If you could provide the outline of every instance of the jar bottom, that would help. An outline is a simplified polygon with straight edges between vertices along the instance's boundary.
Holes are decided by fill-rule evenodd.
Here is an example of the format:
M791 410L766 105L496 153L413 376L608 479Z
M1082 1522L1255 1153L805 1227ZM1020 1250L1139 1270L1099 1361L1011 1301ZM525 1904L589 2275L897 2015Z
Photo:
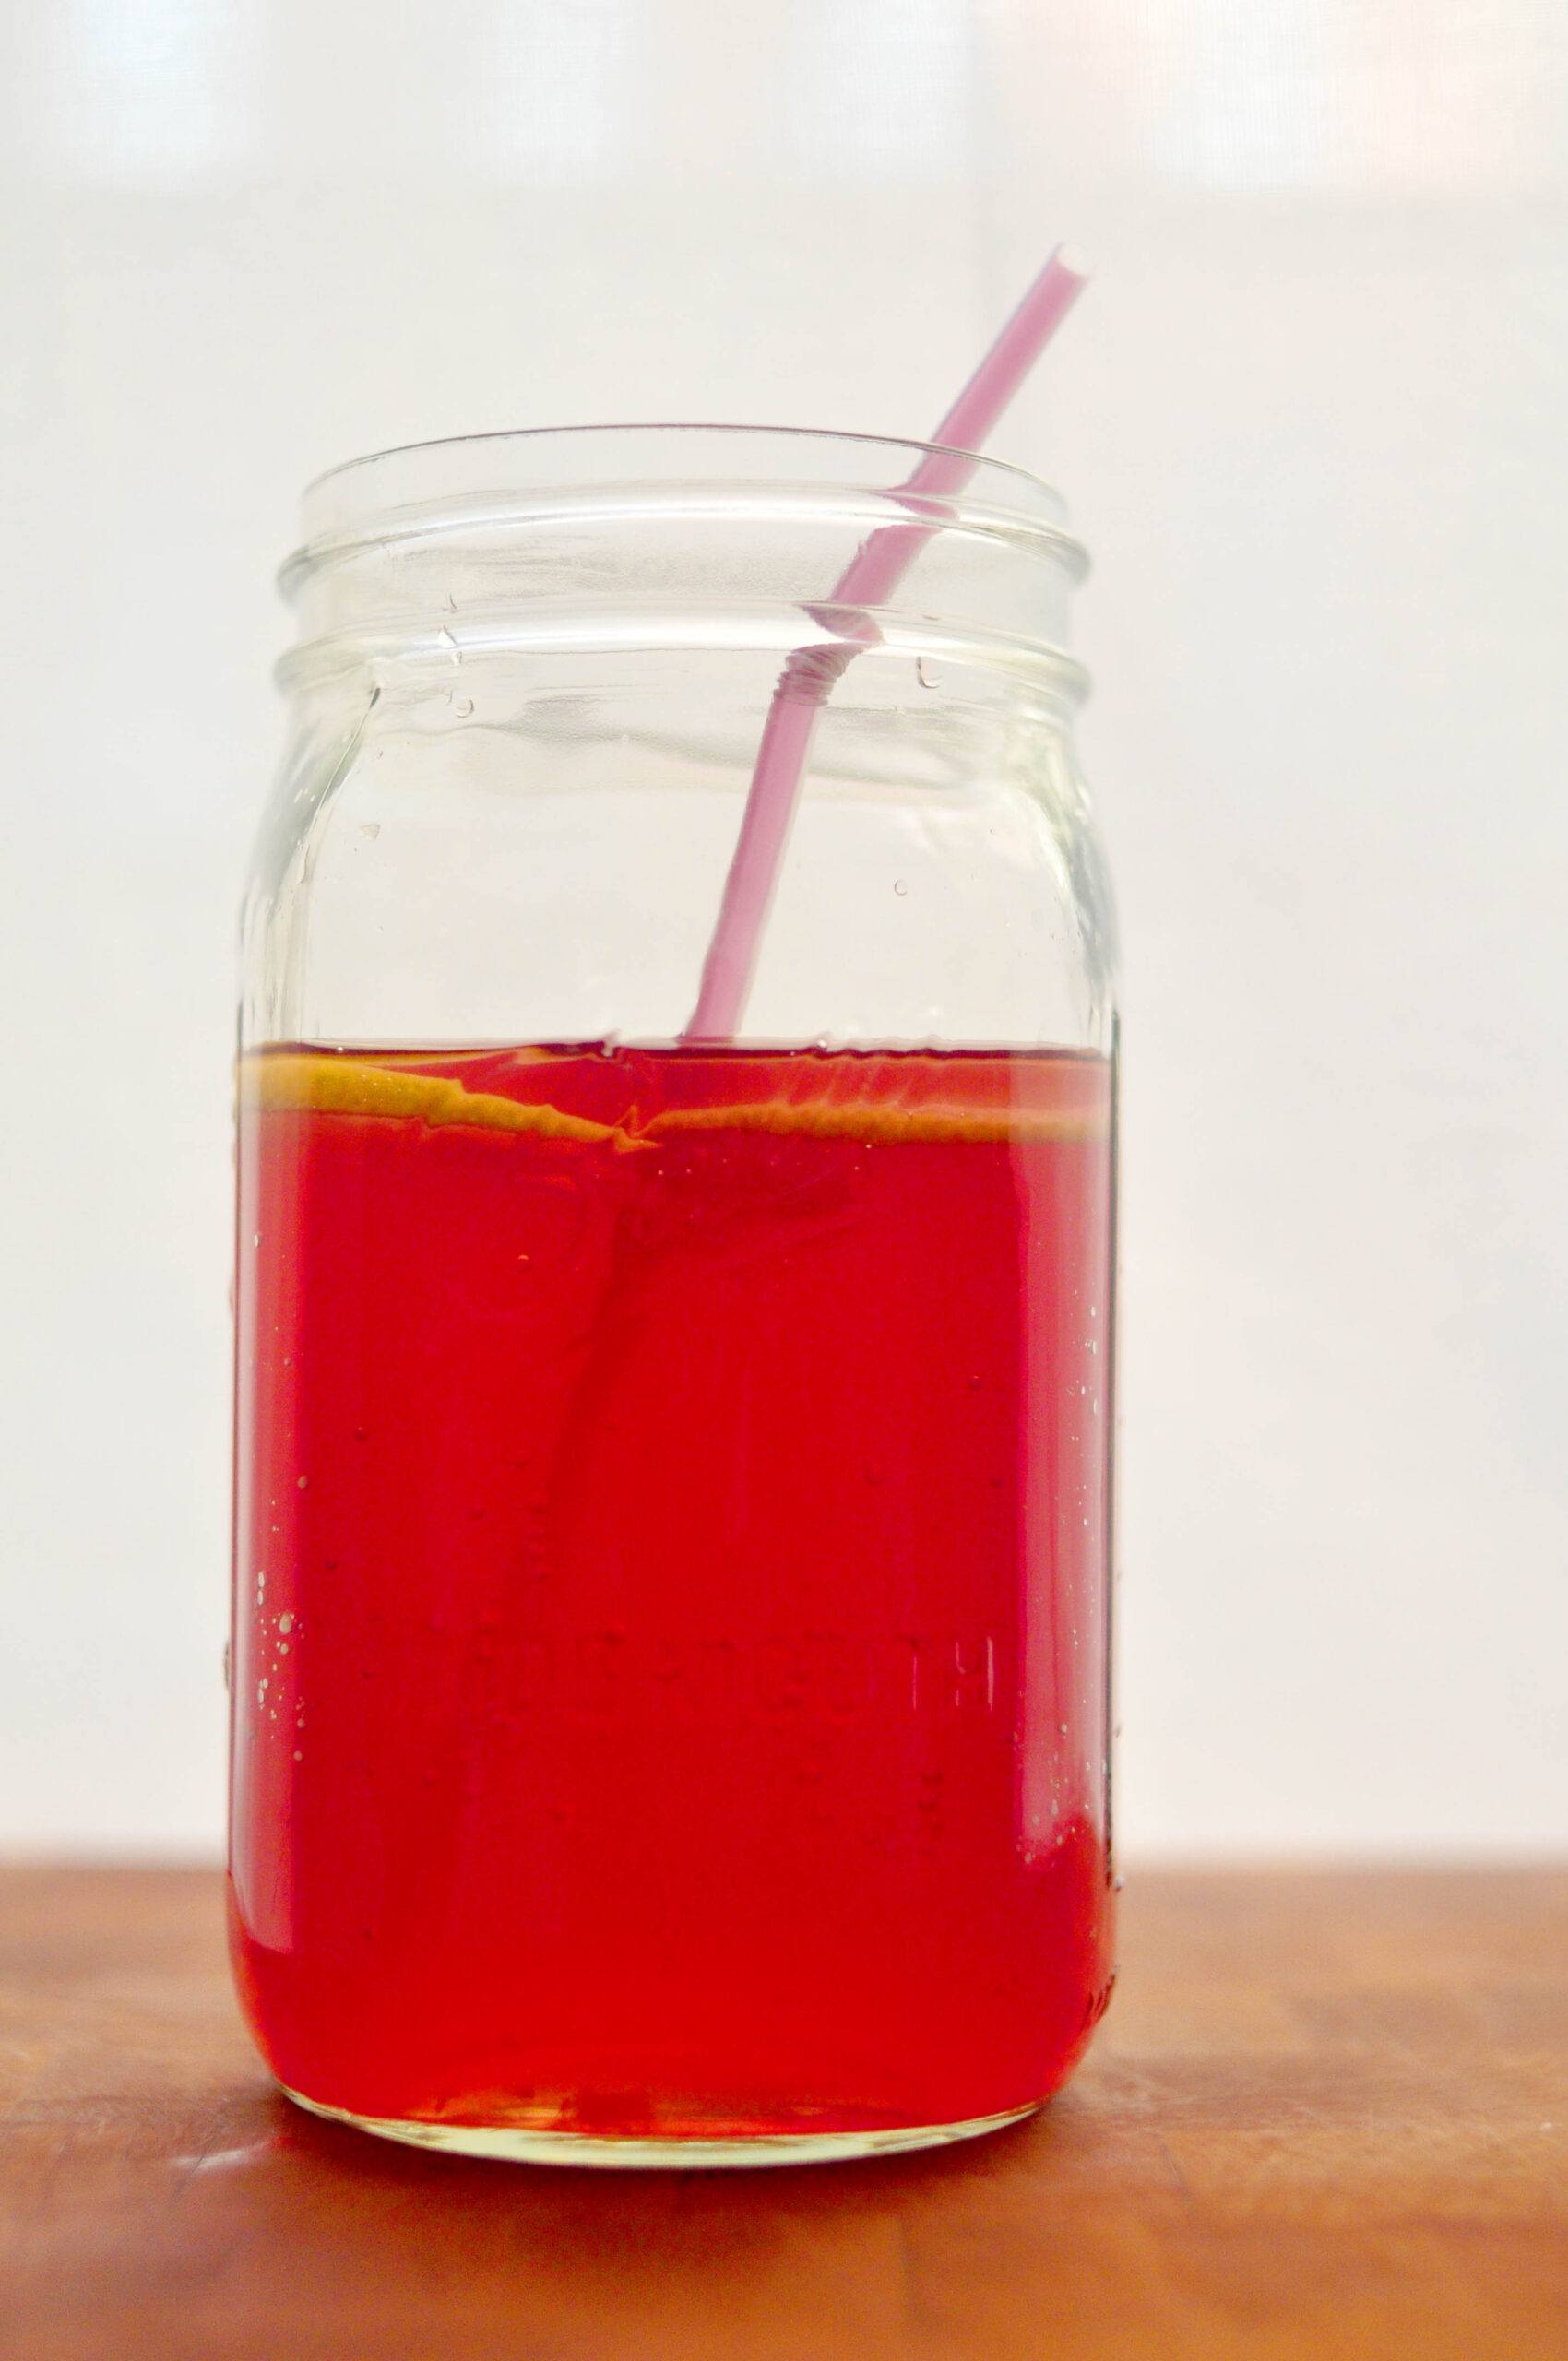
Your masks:
M281 2084L284 2096L311 2114L393 2142L457 2155L521 2163L624 2170L675 2170L760 2167L826 2163L905 2153L978 2138L1028 2118L1045 2103L1039 2100L1000 2113L949 2123L831 2133L797 2133L730 2137L628 2137L367 2117L320 2102Z

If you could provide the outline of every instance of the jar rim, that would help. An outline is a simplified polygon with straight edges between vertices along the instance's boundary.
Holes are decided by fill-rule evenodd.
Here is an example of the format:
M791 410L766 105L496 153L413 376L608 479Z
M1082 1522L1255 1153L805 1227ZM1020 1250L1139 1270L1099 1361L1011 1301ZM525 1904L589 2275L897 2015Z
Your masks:
M453 499L509 493L560 492L609 481L733 480L739 457L744 480L788 487L895 492L921 459L945 446L909 438L818 428L697 421L634 421L499 430L391 446L337 464L310 481L302 497L303 543L284 572L323 547L374 536L377 521ZM1060 492L1026 469L984 454L964 454L975 463L961 501L1067 540L1067 510ZM874 464L870 455L885 455L887 466Z

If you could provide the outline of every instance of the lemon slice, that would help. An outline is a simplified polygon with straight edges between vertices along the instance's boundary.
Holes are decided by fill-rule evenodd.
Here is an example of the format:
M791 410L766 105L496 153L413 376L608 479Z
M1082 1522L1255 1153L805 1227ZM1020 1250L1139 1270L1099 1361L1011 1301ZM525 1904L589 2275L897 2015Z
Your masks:
M241 1061L241 1094L245 1104L264 1109L325 1111L399 1119L416 1118L432 1126L460 1124L601 1144L614 1137L616 1127L564 1113L548 1103L525 1103L499 1094L470 1092L458 1081L337 1056L288 1053L248 1056Z
M867 1097L860 1100L790 1100L781 1097L760 1102L666 1110L649 1120L641 1136L655 1141L672 1134L744 1131L861 1140L869 1145L895 1142L990 1142L1083 1139L1105 1135L1106 1122L1087 1120L1076 1109L1044 1109L1010 1106L981 1108L936 1100L902 1104Z
M930 1094L929 1077L889 1060L858 1059L840 1067L814 1062L792 1068L786 1087L753 1102L665 1108L642 1121L635 1106L622 1123L609 1124L498 1093L472 1091L456 1078L417 1072L399 1056L396 1063L329 1054L261 1051L241 1060L241 1097L252 1108L422 1121L429 1126L461 1125L634 1150L683 1135L745 1132L883 1143L1086 1141L1108 1136L1109 1073L1087 1062L1073 1091L1061 1093L1059 1075L1051 1075L1059 1104L1028 1104L1030 1086L1045 1079L1026 1065L1006 1068L1004 1078L1016 1095L967 1100L958 1089L940 1097ZM973 1080L995 1082L995 1070L972 1069Z

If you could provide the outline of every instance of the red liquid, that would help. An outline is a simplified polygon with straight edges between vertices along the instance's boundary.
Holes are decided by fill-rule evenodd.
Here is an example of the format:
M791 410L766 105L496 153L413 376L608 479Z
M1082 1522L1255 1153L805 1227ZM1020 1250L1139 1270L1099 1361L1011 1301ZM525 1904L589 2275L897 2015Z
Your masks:
M1080 2053L1108 1989L1109 1905L1104 1807L1111 1071L1088 1056L522 1050L345 1057L267 1051L246 1061L241 1137L239 1458L232 1881L236 1971L256 2038L285 2085L359 2115L639 2136L849 2130L959 2121L1026 2106L1056 2087Z

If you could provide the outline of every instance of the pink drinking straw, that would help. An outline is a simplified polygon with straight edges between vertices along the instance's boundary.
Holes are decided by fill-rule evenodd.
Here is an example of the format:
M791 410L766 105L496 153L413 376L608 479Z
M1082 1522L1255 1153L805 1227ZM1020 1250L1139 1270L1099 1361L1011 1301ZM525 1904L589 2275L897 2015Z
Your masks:
M732 1038L743 1010L819 713L855 655L881 636L870 615L863 613L845 630L843 619L808 610L837 635L833 644L797 650L789 658L771 701L715 930L705 961L698 1001L682 1038L723 1041ZM932 445L894 497L947 496L963 489L979 465L978 451L1087 281L1060 260L1060 247L1052 254L932 436ZM861 545L825 605L873 609L885 602L919 551L940 527L940 520L881 527Z

